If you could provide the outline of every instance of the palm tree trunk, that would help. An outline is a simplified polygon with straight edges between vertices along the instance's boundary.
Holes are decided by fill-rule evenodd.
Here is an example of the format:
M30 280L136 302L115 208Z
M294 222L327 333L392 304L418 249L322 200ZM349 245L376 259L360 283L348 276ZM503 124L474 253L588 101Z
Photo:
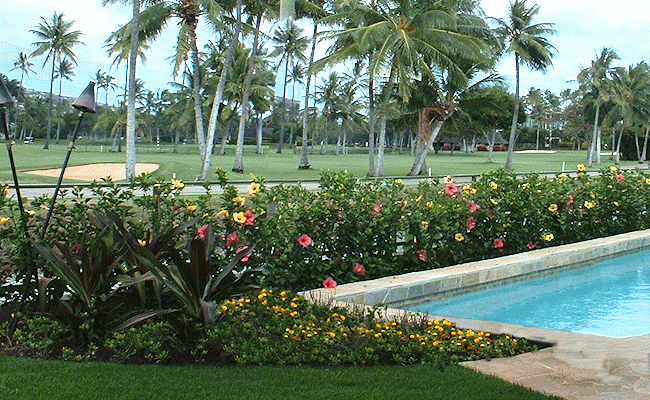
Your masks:
M414 164L411 170L408 175L411 176L415 176L426 173L425 172L426 159L429 149L435 140L444 122L441 120L437 120L430 134L426 137L420 136L417 146L415 159Z
M392 64L391 70L388 83L385 89L383 100L382 111L380 119L380 127L378 149L376 173L375 176L380 177L385 177L384 164L384 154L386 138L386 129L388 109L390 98L394 83L397 68L395 64Z
M375 113L374 90L374 77L372 73L368 73L368 101L369 135L368 146L369 144L369 169L368 176L376 176L375 153ZM371 56L369 56L368 70L370 70L371 60Z
M229 48L224 63L215 95L209 121L207 136L205 142L204 154L202 154L202 169L197 177L197 181L204 181L211 167L211 160L219 113L219 108L223 94L237 46L242 23L242 0L237 0L236 9L236 16L237 20Z
M508 146L507 161L506 159L505 170L511 170L512 166L515 143L516 137L516 132L520 102L520 96L519 85L520 77L519 54L515 53L516 80L515 89L515 101L514 110L510 133Z
M311 77L311 73L310 71L314 61L318 26L317 22L314 19L311 54L310 55L309 65L307 71L305 95L305 103L303 118L303 129L302 152L301 163L300 161L299 169L310 169L308 158L308 117Z
M192 51L191 55L192 59L193 76L194 80L193 88L195 115L195 123L196 135L201 157L204 157L205 153L205 145L206 147L205 139L203 115L202 113L203 101L201 91L202 87L201 82L201 78L199 54L196 38L196 24L193 24L190 32Z
M57 121L56 142L58 145L60 136L61 114L61 101L62 81L63 77L61 75L60 79L59 92L58 97L57 116L58 114Z
M127 116L126 143L126 161L125 170L126 178L129 179L135 176L136 156L136 124L135 107L136 85L136 69L138 52L140 16L140 0L133 0L133 15L132 24L131 45L129 57L129 72L128 93Z
M621 123L621 127L617 143L615 159L615 163L616 165L620 164L620 151L623 133L624 131L624 123Z
M238 129L237 144L235 155L235 161L232 171L239 173L244 173L243 159L244 137L246 122L248 118L249 104L250 90L252 78L255 69L256 59L256 54L259 38L259 33L262 17L258 13L255 29L254 41L250 56L250 61L244 86L244 93L241 108L241 112L240 121Z
M644 128L645 132L644 141L642 156L642 162L645 162L647 153L648 141L648 134L649 130L648 127L646 127Z
M46 139L43 149L49 149L49 145L51 136L51 131L53 108L53 89L55 70L55 59L57 58L54 54L52 61L52 66L50 88L49 97L47 126Z
M289 56L287 55L285 62L284 81L283 88L283 92L281 110L281 119L280 134L280 138L277 153L281 154L283 149L284 135L286 116L286 94L287 80L289 61Z
M596 108L594 120L594 124L591 141L588 153L587 168L593 165L597 136L599 115L600 109L600 101L597 100L596 104ZM612 149L613 151L613 146Z
M263 130L263 115L262 113L258 113L258 118L257 135L257 149L256 153L259 154L263 154L262 138Z

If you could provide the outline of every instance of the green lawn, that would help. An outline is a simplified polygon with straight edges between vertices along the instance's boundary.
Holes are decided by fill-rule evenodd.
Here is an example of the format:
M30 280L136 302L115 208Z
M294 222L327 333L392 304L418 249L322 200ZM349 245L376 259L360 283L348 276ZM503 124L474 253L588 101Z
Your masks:
M309 160L312 170L297 170L301 159L300 148L295 152L287 147L282 154L277 154L274 148L265 147L265 153L261 155L255 154L255 148L251 146L246 148L244 158L244 175L231 173L231 180L249 180L250 173L269 179L303 180L318 179L320 170L326 169L338 171L346 169L355 176L362 177L368 173L368 154L329 155L309 154ZM137 162L160 164L160 168L156 173L169 178L174 172L180 178L186 181L193 181L198 174L200 161L196 145L181 145L179 154L173 154L171 145L158 147L142 143L138 149ZM487 163L487 152L470 153L441 151L438 155L431 153L426 160L433 176L479 174L502 167L505 163L506 152L494 152L493 163ZM20 183L55 183L57 178L47 178L23 173L24 171L45 168L61 168L68 146L62 140L60 144L52 144L49 150L44 150L41 143L29 144L16 144L13 149ZM575 171L577 165L586 161L586 151L565 151L548 154L515 154L513 166L516 172L557 172L562 170ZM98 162L111 162L124 163L125 153L111 153L104 147L79 141L70 159L69 166ZM413 158L408 151L402 154L394 153L389 148L385 158L385 171L387 176L405 176L412 166ZM213 168L220 167L227 171L231 170L234 164L234 149L230 146L226 155L214 155L212 159ZM0 154L0 182L9 183L12 179L7 155ZM594 170L614 164L604 155L601 166L594 166ZM639 165L635 162L624 161L621 165ZM214 174L207 179L214 179Z
M173 367L152 365L135 366L95 363L79 363L14 358L0 355L0 398L28 400L89 399L151 400L216 399L224 400L269 399L287 400L292 399L414 399L476 400L485 399L503 400L514 399L549 399L553 398L480 374L459 366L451 366L443 371L427 366L346 367L324 368L276 366L254 367Z

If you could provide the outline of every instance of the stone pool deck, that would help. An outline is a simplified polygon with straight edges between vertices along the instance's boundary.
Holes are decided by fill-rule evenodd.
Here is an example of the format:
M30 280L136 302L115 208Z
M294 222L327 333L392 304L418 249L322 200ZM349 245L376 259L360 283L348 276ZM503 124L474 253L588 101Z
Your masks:
M539 351L508 358L476 361L464 363L466 367L545 393L569 399L650 399L650 335L621 339L528 327L487 321L461 319L453 316L444 316L462 328L509 334L552 345ZM387 315L403 315L406 311L395 308L505 283L583 266L592 262L650 247L650 230L646 230L568 245L536 250L520 254L454 266L446 268L342 285L333 290L317 289L303 294L317 301L332 302L354 307L374 305L381 302L388 306Z

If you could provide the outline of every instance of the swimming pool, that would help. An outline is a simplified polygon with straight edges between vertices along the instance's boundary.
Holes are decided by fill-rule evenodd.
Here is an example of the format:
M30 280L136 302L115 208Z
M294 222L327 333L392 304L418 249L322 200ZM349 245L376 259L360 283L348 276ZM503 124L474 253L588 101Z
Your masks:
M542 328L594 334L614 338L626 338L650 333L650 249L580 268L529 280L512 283L423 304L408 306L410 310L453 317L495 321Z

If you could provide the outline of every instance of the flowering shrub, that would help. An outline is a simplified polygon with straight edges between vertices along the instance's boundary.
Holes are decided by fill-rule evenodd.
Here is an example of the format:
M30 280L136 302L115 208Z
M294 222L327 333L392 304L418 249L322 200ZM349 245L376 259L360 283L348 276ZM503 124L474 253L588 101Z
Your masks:
M458 329L455 324L446 320L385 320L376 317L377 310L353 313L341 308L333 308L314 304L288 291L262 290L259 294L226 301L220 306L215 324L208 328L208 342L218 343L217 348L224 352L220 356L231 362L242 364L352 364L359 365L384 364L415 364L424 363L443 366L453 362L483 358L509 356L532 350L533 346L523 339L517 339L510 336L493 336L488 332ZM211 357L209 351L204 351L204 357Z

